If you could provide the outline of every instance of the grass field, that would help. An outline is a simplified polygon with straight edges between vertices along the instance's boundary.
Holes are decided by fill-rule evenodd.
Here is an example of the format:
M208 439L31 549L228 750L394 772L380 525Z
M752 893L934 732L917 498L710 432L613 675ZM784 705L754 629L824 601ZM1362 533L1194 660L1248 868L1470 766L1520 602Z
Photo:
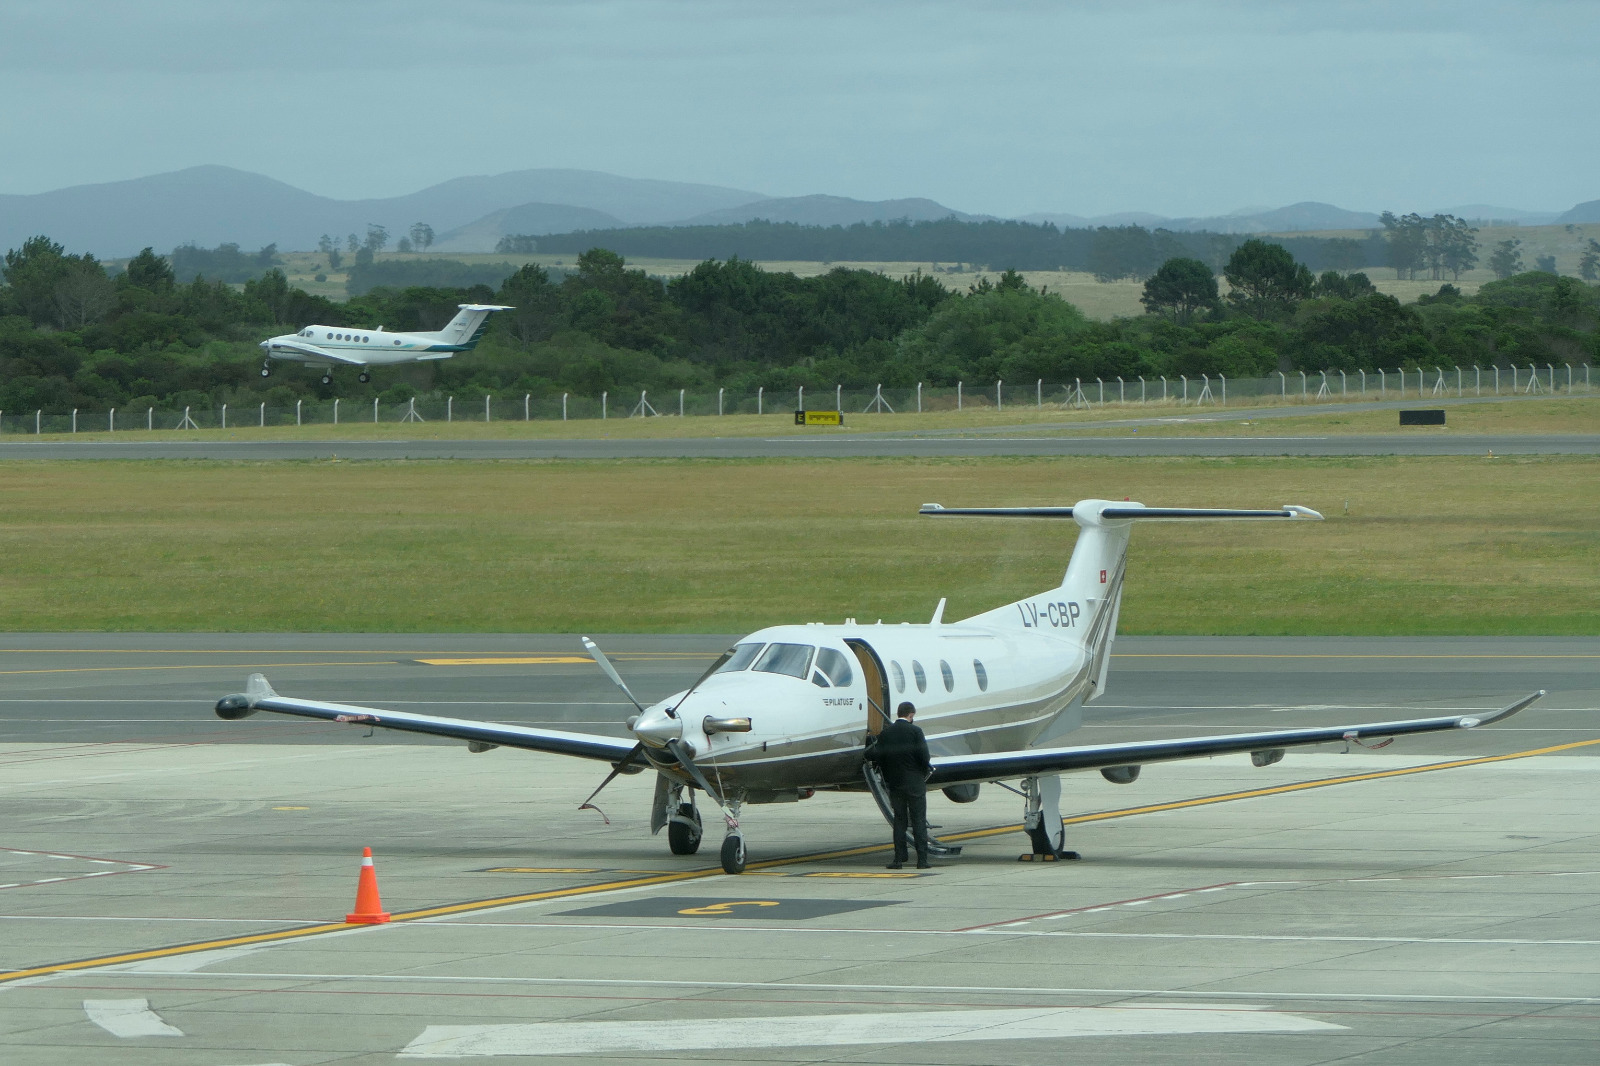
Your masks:
M1289 526L1149 526L1136 531L1122 619L1124 633L1223 634L1600 634L1600 462L1586 458L1437 458L1344 459L1101 459L403 463L13 462L0 467L0 627L9 630L741 632L778 621L926 620L941 595L953 620L1058 582L1076 531L1070 523L936 520L916 516L918 504L1063 504L1094 495L1172 505L1308 505L1326 513L1327 523Z
M1088 409L1023 404L996 410L987 394L969 396L965 409L889 414L846 413L844 427L796 427L788 410L760 416L755 415L519 421L515 420L408 423L356 421L328 424L187 430L133 428L113 435L102 431L43 435L7 432L7 444L31 441L296 440L313 441L513 439L638 439L806 436L870 433L989 432L1013 426L1033 434L1232 436L1309 436L1398 432L1396 411L1320 410L1261 418L1262 411L1302 411L1297 397L1284 405L1276 395L1230 402L1230 418L1211 420L1223 408L1161 403L1095 406ZM1445 427L1408 427L1405 432L1423 435L1600 433L1600 393L1550 399L1534 397L1450 403Z

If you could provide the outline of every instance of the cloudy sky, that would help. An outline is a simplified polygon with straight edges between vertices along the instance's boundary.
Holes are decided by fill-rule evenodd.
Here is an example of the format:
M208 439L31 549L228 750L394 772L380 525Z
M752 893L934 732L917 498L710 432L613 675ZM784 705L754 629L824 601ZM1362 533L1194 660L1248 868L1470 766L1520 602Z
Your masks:
M868 199L923 195L964 211L995 213L1140 211L1194 216L1315 199L1355 209L1420 209L1474 203L1557 210L1600 196L1600 4L1591 0L1494 2L1077 2L941 0L308 0L0 0L0 192L24 193L214 163L260 172L323 195L350 198L402 194L454 176L553 166L727 185L776 196L827 192Z

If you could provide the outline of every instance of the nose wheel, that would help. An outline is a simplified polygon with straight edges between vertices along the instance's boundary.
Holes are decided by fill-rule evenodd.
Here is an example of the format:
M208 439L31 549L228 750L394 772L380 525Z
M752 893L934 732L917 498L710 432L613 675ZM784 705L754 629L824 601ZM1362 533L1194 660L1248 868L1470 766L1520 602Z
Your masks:
M746 853L742 835L731 833L723 842L720 855L721 865L726 874L739 874L745 871L746 865Z
M266 378L270 376L270 364L264 363L260 370L260 377Z

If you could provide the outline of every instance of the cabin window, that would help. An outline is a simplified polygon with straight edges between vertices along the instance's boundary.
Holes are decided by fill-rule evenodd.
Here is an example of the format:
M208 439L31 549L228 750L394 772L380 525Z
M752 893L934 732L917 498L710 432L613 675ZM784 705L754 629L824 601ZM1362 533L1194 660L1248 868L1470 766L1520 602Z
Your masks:
M742 671L748 669L765 644L761 642L740 643L733 648L730 657L715 671L718 673Z
M334 339L334 334L330 332L326 334L326 339L330 340Z
M797 644L775 643L770 645L755 663L753 670L760 672L783 674L803 679L807 677L813 650L812 646Z
M847 687L853 682L853 673L847 656L833 648L819 648L816 663L817 669L836 687Z
M986 691L988 684L988 676L985 668L981 661L974 659L973 666L975 677L980 691Z
M397 346L401 344L400 340L397 339L393 341L393 344Z
M944 686L947 692L952 692L954 687L954 677L952 669L947 661L941 660L939 665Z
M912 660L912 671L918 693L926 692L927 679L923 668L919 661Z
M890 668L896 693L904 693L906 686L905 675L900 665L895 661L890 661Z

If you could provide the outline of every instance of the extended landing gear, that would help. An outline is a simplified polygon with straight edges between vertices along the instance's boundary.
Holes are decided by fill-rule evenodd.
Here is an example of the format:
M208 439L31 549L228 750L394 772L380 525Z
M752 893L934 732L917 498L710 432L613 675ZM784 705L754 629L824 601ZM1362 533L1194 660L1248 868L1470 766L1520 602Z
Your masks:
M271 372L269 364L264 363L260 370L260 376L264 378L269 377Z
M325 386L333 384L333 378L330 371L329 373L325 373L321 379L321 383Z
M1063 850L1065 828L1059 811L1060 781L1058 774L1049 776L1024 778L1022 782L1025 805L1023 825L1032 845L1032 852L1019 855L1019 862L1035 862L1076 861L1082 857L1075 851Z
M370 382L371 378L368 372L363 371L358 376L358 381L363 384Z
M742 804L742 798L730 796L724 800L723 811L727 834L720 849L721 866L726 874L740 874L745 870L747 856L738 817Z
M678 804L667 825L669 846L673 855L691 855L696 853L700 847L703 835L703 828L699 813L693 802L683 802Z

